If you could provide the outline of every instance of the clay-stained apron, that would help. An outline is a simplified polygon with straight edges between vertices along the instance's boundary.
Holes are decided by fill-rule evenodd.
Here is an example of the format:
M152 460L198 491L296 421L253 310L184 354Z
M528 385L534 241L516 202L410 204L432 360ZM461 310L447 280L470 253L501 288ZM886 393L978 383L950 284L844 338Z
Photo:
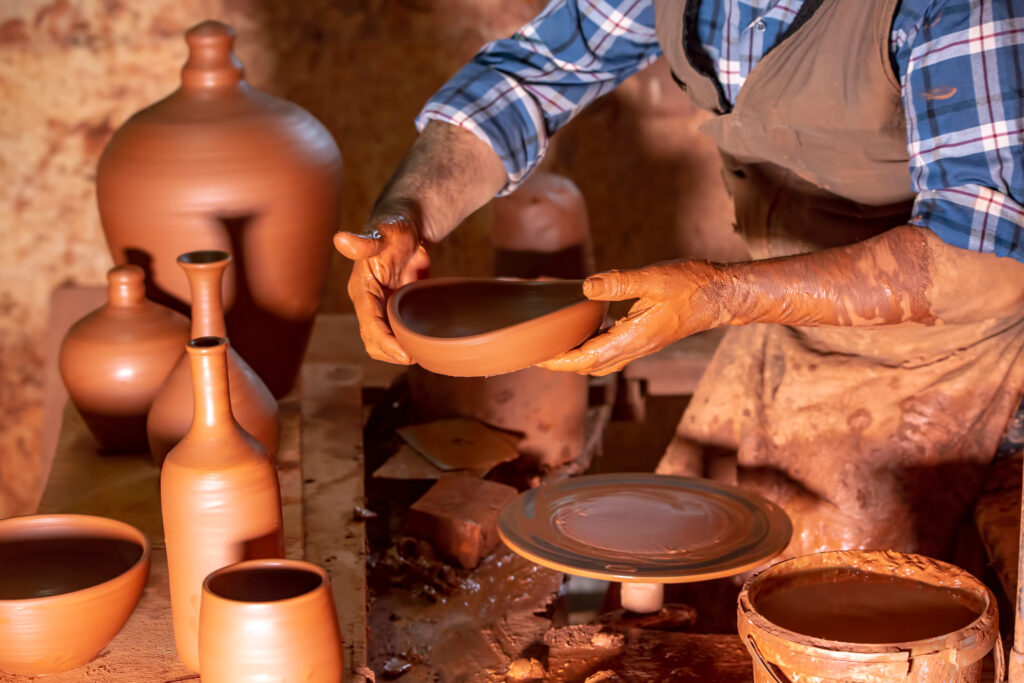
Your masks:
M679 428L680 436L738 450L739 482L780 504L791 516L796 531L785 556L835 549L892 549L948 558L958 524L968 515L989 464L1024 390L1024 310L1009 310L1002 317L973 324L927 326L911 324L870 328L795 328L770 324L730 329L698 387ZM725 181L736 204L737 224L757 259L845 245L908 222L912 200L900 90L888 60L888 36L895 0L848 3L826 0L751 72L733 109L721 101L707 69L700 68L696 36L684 19L695 12L696 2L656 1L658 35L670 65L697 105L721 113L704 126L722 150Z

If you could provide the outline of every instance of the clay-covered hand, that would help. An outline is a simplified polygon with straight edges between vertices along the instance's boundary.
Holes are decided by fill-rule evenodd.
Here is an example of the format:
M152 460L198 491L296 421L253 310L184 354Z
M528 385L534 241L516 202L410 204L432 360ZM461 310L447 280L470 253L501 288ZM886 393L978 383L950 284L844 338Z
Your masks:
M429 263L426 251L421 244L421 229L412 211L392 210L377 213L367 224L362 233L340 232L335 234L334 243L339 252L354 261L347 289L359 321L360 334L369 355L378 360L407 365L413 362L410 356L397 342L388 323L386 308L388 298L393 291L416 279L419 272L425 270Z
M714 294L715 267L699 260L662 263L634 270L605 272L587 278L583 285L584 294L591 300L614 301L637 299L626 316L616 321L612 327L587 342L580 347L539 365L546 369L596 375L604 375L617 371L633 360L656 351L681 338L723 323L721 307Z

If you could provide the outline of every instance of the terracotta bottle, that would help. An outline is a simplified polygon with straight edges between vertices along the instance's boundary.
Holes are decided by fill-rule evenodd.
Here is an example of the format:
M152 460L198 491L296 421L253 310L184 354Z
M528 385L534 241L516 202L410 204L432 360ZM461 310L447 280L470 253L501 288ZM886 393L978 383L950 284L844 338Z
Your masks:
M185 438L168 454L161 472L161 506L168 565L175 645L181 661L192 670L198 671L198 634L200 595L205 577L216 569L247 559L271 558L283 556L282 515L277 474L266 449L234 420L229 399L228 341L221 337L201 337L187 342L188 357L192 368L195 417Z
M209 20L190 29L185 36L191 53L182 71L181 87L169 96L132 116L114 135L102 155L97 172L97 196L102 223L114 261L142 264L149 274L149 297L185 312L189 285L173 265L178 254L197 249L225 249L236 259L224 283L228 330L235 346L279 398L289 390L297 376L329 264L332 236L338 225L342 161L336 143L323 125L302 108L254 89L243 78L243 67L232 51L235 33L229 26Z
M184 353L164 382L154 401L147 418L146 427L151 454L158 464L162 462L168 451L184 437L193 419L193 377L188 355ZM242 357L233 349L228 348L227 355L231 408L234 416L243 428L265 446L273 458L277 451L280 427L277 404L269 390ZM197 251L183 254L177 260L186 274L192 290L192 318L191 337L226 336L221 297L221 280L231 258L225 251Z
M201 600L199 649L201 677L204 683L256 683L260 681L292 681L306 683L336 683L343 678L343 652L338 620L327 573L316 565L302 561L274 559L243 562L214 571L204 582Z
M186 317L145 299L144 271L136 265L122 265L108 271L109 301L74 324L63 339L59 357L59 369L71 399L79 410L88 427L105 450L117 452L144 452L146 448L146 416L161 386L180 357L182 348L189 338L189 324Z
M493 377L451 377L432 373L415 365L409 372L409 388L418 416L423 420L462 416L471 417L495 427L524 434L519 446L522 464L528 470L545 471L556 468L580 456L584 446L584 433L588 396L588 377L574 374L555 372L533 367ZM555 277L570 279L582 278L593 271L588 217L581 192L569 178L547 172L536 172L511 195L493 200L495 275L522 278Z

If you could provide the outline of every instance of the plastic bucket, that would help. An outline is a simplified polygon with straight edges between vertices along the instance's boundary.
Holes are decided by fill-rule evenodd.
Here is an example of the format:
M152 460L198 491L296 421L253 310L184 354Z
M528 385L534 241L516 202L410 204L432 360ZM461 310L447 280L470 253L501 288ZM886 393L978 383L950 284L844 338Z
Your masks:
M747 581L739 595L738 608L738 632L753 659L755 683L909 682L918 683L975 683L980 682L984 657L995 647L997 682L1002 680L1004 667L995 598L982 582L958 567L923 556L884 551L836 551L798 557L778 563ZM959 629L927 639L879 643L843 642L805 635L782 627L768 619L757 607L768 605L767 597L777 591L814 582L824 583L826 575L835 570L870 574L881 580L894 577L957 590L950 597L979 616Z

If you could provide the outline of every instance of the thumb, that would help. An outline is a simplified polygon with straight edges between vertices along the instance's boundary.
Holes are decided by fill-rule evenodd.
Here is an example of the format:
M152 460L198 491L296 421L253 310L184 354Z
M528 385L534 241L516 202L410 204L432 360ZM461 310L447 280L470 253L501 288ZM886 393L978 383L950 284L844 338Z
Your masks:
M583 284L583 292L588 299L603 301L619 301L643 297L647 289L646 274L641 270L619 271L614 270L588 277Z
M335 248L343 255L352 260L365 260L378 254L383 250L385 245L381 234L377 231L367 234L362 234L340 231L335 234L333 239Z

